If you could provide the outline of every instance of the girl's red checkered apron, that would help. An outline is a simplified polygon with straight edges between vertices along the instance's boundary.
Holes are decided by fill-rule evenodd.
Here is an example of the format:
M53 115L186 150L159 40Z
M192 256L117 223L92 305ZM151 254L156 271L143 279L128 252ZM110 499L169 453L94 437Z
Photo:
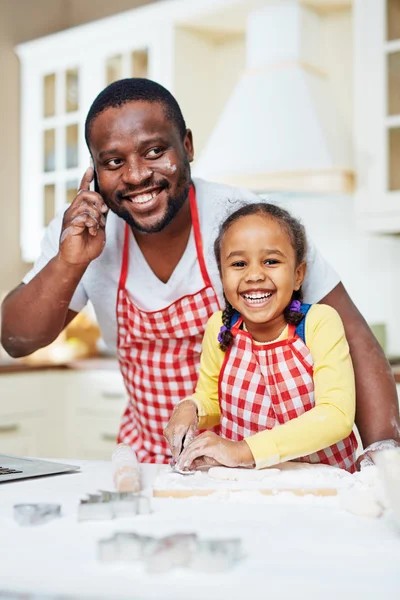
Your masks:
M302 339L298 336L294 325L288 325L288 339L266 345L256 345L248 333L240 329L242 317L231 328L235 337L233 345L228 349L219 378L219 393L221 408L220 434L227 439L237 441L266 429L271 429L303 414L315 406L314 397L313 363L310 351ZM357 442L353 432L349 437L329 447L297 460L313 463L322 463L342 468L354 473L355 467Z
M219 309L218 299L210 281L205 264L194 188L191 186L189 194L190 207L195 244L203 281L203 285L196 294L183 297L164 309L153 312L141 311L133 304L125 287L128 269L130 228L126 224L121 273L117 297L118 359L130 401L122 418L118 441L131 445L137 454L138 460L142 462L167 463L171 454L162 431L167 424L174 406L184 397L193 393L197 382L202 340L206 324L211 315Z

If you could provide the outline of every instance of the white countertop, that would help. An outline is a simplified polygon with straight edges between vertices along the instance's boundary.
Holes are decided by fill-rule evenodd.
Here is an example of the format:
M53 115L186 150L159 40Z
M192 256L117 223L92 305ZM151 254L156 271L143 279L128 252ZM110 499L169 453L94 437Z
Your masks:
M296 498L290 494L272 498L253 493L234 494L228 499L219 497L193 498L183 500L153 499L153 514L109 521L77 522L77 509L79 499L100 489L113 489L111 478L111 463L96 461L65 461L83 466L79 473L0 484L0 592L24 592L60 595L67 597L169 599L177 600L246 599L257 596L279 600L298 598L333 600L392 598L400 597L400 533L389 516L373 521L340 511L335 498ZM220 574L206 575L178 569L165 575L147 575L141 565L110 565L98 563L96 557L96 541L118 531L128 531L157 536L180 532L194 532L203 537L241 537L247 557L231 570ZM62 504L62 517L42 525L21 527L13 518L13 504L32 502L54 502ZM143 465L143 480L148 490L157 469L157 465Z

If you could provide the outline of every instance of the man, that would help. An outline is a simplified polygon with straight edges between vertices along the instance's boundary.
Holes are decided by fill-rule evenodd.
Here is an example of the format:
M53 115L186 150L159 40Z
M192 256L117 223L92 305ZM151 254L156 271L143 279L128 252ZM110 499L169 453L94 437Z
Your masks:
M170 455L163 431L174 405L192 392L196 384L201 342L206 322L222 301L221 284L211 251L219 223L239 202L259 201L258 197L247 191L197 180L191 183L190 164L194 155L192 135L186 126L177 101L162 86L145 79L128 79L115 82L98 95L88 113L85 134L94 165L85 173L77 196L65 213L50 224L43 243L41 256L22 284L9 294L3 303L2 344L13 357L26 355L50 343L85 305L88 299L92 300L106 344L117 349L120 366L130 400L122 420L119 439L132 445L141 461L166 462ZM361 315L351 301L337 275L310 243L307 277L304 286L305 302L325 302L337 309L343 319L351 350L357 381L357 423L364 445L398 437L398 409L396 391L389 365ZM96 192L88 189L94 176Z

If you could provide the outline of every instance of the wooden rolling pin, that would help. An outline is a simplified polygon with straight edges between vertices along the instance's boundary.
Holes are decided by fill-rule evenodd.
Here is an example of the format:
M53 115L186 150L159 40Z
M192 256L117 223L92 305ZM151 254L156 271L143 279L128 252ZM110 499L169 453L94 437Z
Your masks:
M337 496L337 489L333 488L282 488L260 489L254 488L238 489L220 488L218 489L210 489L206 490L200 489L153 489L153 497L164 498L172 497L173 498L187 498L197 496L207 496L222 490L230 492L245 492L254 491L259 492L264 495L273 496L283 492L289 492L299 496L311 495L318 496Z

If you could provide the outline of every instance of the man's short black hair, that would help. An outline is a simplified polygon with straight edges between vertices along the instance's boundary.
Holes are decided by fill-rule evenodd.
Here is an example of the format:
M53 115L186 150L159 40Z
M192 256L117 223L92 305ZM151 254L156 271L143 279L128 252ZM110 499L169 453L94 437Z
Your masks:
M89 148L90 129L92 122L100 113L109 108L119 107L129 102L142 101L153 103L159 103L163 105L167 119L175 124L183 141L186 131L186 125L180 108L176 100L168 90L159 84L151 80L143 78L126 78L115 82L106 87L96 98L90 108L85 123L85 136L86 142Z

